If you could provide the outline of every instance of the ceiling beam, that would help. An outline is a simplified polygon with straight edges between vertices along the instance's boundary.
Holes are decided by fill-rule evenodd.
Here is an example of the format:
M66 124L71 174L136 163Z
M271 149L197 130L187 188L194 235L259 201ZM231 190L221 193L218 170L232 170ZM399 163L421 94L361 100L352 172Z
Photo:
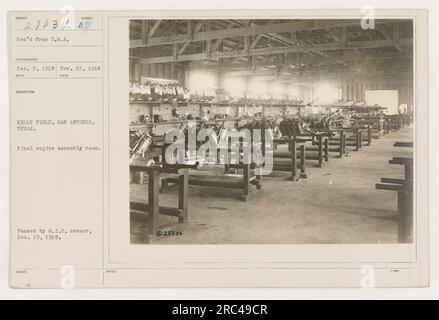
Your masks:
M148 34L148 40L152 38L160 25L161 24L161 20L157 20L154 24L150 30Z
M395 62L411 65L412 61L412 57L401 57L395 54L390 56L372 58L359 55L355 56L331 57L331 58L322 60L315 57L303 58L300 63L308 64L319 63L319 66L324 65L330 65L335 62L344 63L382 63L389 60ZM248 61L247 64L239 63L220 63L195 65L191 65L191 68L195 69L212 70L220 70L223 72L249 70L248 65L250 64L253 70L266 67L274 67L279 64L273 61L255 62ZM282 65L296 68L295 65L288 62ZM303 66L298 68L302 70Z

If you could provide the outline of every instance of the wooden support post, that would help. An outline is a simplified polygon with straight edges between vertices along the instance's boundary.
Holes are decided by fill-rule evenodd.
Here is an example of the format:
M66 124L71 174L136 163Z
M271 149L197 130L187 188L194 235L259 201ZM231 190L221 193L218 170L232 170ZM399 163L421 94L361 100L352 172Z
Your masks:
M398 243L407 243L412 242L413 222L413 194L409 192L405 191L399 191L398 194Z
M358 129L354 129L353 132L354 132L355 140L355 151L359 151L360 147L361 139L360 130Z
M163 167L165 167L167 165L166 158L166 143L165 143L162 148L161 152L162 162Z
M405 177L404 177L406 182L412 184L413 182L413 162L409 162L405 163L405 174L404 172Z
M398 193L397 197L398 201L397 207L398 227L398 243L409 243L413 241L413 219L414 221L413 212L413 158L393 157L394 158L388 162L394 164L405 165L405 170L404 179L386 178L381 178L382 184L376 184L376 188L379 189L397 191Z
M255 169L255 173L257 182L256 186L257 190L263 189L262 188L262 165L256 168Z
M339 149L339 157L341 158L343 157L344 149L344 134L343 130L340 130L339 133L339 144L340 142Z
M182 210L182 214L178 218L180 223L186 223L188 220L188 169L183 169L183 173L179 175L179 191L178 208Z
M358 132L358 149L361 149L362 147L362 134L361 130L356 131Z
M304 144L300 146L301 160L301 172L304 173L305 171L305 163L306 157L305 148L305 144Z
M142 38L142 42L145 46L147 44L148 34L149 33L148 26L148 22L149 21L145 20L143 21L142 22L142 29L141 34Z
M241 200L246 201L249 194L250 186L250 164L244 164L243 167L243 193L241 199Z
M347 153L346 152L346 135L343 131L343 154Z
M231 153L232 151L231 138L228 138L227 142L227 146L228 150L226 154L225 165L225 174L229 174L230 172Z
M159 175L159 170L149 168L148 171L149 178L148 195L148 200L149 212L148 223L149 229L148 231L149 235L155 235L157 231L158 224L159 208L159 193L160 189L159 182L160 182Z

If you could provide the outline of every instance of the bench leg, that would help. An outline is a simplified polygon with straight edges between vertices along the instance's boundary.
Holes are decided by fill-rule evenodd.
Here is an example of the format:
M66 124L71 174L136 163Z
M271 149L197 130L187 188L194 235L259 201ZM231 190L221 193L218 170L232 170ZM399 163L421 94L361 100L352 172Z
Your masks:
M326 137L325 140L324 147L325 145L324 150L324 158L327 163L329 160L329 137Z
M297 151L295 139L289 143L289 147L291 154L291 178L294 182L297 172L296 173L297 168Z
M361 138L359 129L356 129L354 133L356 139L355 144L355 151L359 151L360 148Z
M151 236L155 235L157 231L158 227L159 205L159 183L160 181L159 176L159 172L156 170L148 170L149 177L148 194L148 201L149 211L148 224L149 228L148 233Z
M370 146L372 142L372 129L369 125L368 130L368 146Z
M322 167L323 161L323 138L324 137L320 136L318 138L318 167Z
M232 146L230 138L228 141L228 149L226 155L226 157L225 162L226 160L225 169L225 174L229 174L230 173L231 155Z
M255 168L256 182L256 186L257 190L263 189L262 188L262 165L260 166Z
M169 184L167 180L168 179L162 179L161 183L161 187L160 192L162 192L162 193L166 191L166 190L169 186Z
M343 157L344 149L344 144L343 146L344 138L344 134L342 129L339 134L340 135L339 138L339 157L341 158Z
M250 164L244 164L243 171L243 193L241 197L242 202L243 201L247 201L247 198L249 194L250 184Z
M186 223L188 220L188 173L186 169L183 174L179 176L179 195L178 206L183 212L182 216L179 216L179 223Z

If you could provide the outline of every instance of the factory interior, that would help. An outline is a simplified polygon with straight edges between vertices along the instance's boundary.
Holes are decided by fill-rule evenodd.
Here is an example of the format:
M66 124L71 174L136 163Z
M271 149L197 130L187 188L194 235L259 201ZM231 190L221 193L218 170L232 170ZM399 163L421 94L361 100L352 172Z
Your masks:
M360 20L213 19L193 20L130 20L129 79L129 141L130 239L132 245L153 244L379 244L412 243L414 238L413 185L414 98L413 91L413 21L386 19L373 21L373 25L366 25ZM261 129L270 135L252 143L252 147L270 150L273 162L269 174L261 174L260 163L239 161L233 164L208 161L188 152L184 154L185 163L167 164L165 153L170 144L164 136L175 128L188 133L190 124L195 124L197 132L203 129L209 130L219 137L223 129L247 129L251 132Z

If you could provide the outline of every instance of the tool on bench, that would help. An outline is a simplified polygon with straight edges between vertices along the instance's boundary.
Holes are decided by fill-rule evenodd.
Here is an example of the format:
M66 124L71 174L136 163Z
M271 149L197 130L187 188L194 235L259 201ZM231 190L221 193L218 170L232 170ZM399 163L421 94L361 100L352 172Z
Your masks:
M375 186L376 189L396 191L398 195L397 197L398 201L397 207L398 223L398 243L409 243L413 241L413 158L403 157L393 157L388 163L393 164L404 165L404 179L394 178L381 178L381 183L377 183ZM393 145L396 147L405 147L412 148L414 143L397 142Z
M148 227L147 236L149 240L156 235L159 227L159 215L172 216L178 218L178 224L185 224L188 220L188 169L180 167L172 168L170 167L164 168L160 166L152 166L148 167L142 166L130 166L130 171L147 171L149 179L148 184L148 199L144 202L130 202L130 209L132 214L137 214L147 218L147 223ZM159 203L160 179L163 174L169 174L176 175L179 182L178 201L178 207L176 208L160 206Z
M258 191L262 186L262 175L256 172L259 166L254 163L248 163L240 161L234 164L221 158L222 153L219 152L226 149L226 155L229 160L232 153L236 150L241 153L244 146L240 145L236 148L232 148L231 139L227 139L227 145L221 148L220 144L224 142L224 138L219 135L225 132L220 129L231 126L236 127L236 120L222 119L219 120L209 120L198 126L198 130L205 129L213 129L216 134L217 155L216 159L218 163L208 164L215 166L224 165L224 174L219 175L208 171L209 167L207 165L202 172L191 172L189 176L188 184L194 186L224 188L243 191L239 199L246 201L251 190L250 186L254 185ZM174 177L162 179L162 190L165 191L169 184L177 184L180 182ZM164 166L168 166L165 163L165 153L170 144L165 144L162 150L163 154L162 159ZM242 175L230 175L230 169L242 170ZM204 162L205 159L199 159L195 158L195 164ZM254 150L253 141L251 141L252 151ZM203 142L197 145L198 148Z

